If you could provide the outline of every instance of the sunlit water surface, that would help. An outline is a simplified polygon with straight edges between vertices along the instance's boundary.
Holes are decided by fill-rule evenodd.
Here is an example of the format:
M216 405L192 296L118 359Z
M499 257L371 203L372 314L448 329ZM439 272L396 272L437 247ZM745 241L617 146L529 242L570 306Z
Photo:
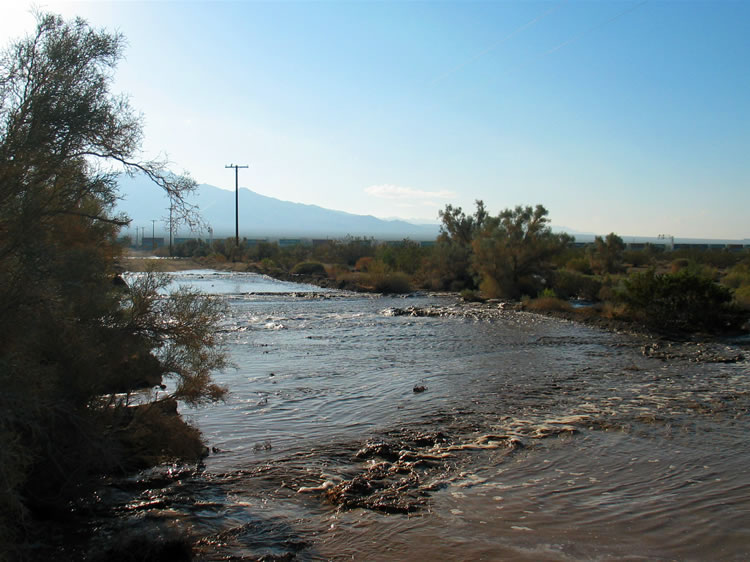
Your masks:
M235 366L215 377L231 390L227 402L183 412L200 428L213 451L199 473L190 473L166 486L118 497L127 516L178 525L194 536L201 559L223 560L229 557L293 556L297 559L413 560L418 559L486 560L743 559L750 557L750 380L747 360L730 363L695 362L688 355L667 360L643 355L645 340L524 313L496 311L489 320L478 314L427 317L393 314L393 309L453 305L453 298L435 296L377 297L330 292L249 274L198 271L173 274L175 285L188 284L225 299L229 307L220 334ZM365 509L336 509L322 491L298 492L346 479L372 461L355 460L354 453L368 440L394 439L406 432L443 432L446 441L429 450L446 457L432 473L424 473L424 507L409 515L385 514ZM490 435L516 435L523 447L485 446Z

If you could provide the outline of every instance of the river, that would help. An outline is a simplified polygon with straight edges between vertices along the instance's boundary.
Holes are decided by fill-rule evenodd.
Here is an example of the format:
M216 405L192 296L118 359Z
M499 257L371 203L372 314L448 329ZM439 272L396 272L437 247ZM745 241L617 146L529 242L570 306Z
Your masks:
M229 305L221 333L234 365L215 378L231 390L226 402L181 412L201 429L212 452L200 467L163 466L98 492L100 498L117 515L97 522L97 540L110 541L117 527L188 533L198 559L333 560L609 560L614 559L747 560L750 556L750 374L747 352L738 344L667 344L522 312L459 303L447 296L380 297L329 291L248 274L195 271L174 274L174 282L221 295Z

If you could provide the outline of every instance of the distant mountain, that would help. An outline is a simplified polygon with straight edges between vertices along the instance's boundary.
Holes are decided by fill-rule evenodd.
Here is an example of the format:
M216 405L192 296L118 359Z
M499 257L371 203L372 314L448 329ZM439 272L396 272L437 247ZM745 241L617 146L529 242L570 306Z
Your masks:
M239 188L239 231L241 237L256 238L274 237L309 238L337 238L349 235L353 236L372 237L382 240L399 240L405 238L416 240L433 240L438 236L439 225L417 225L401 220L382 220L372 216L358 215L323 208L318 206L289 202L261 195L245 188ZM144 177L129 178L124 175L120 181L120 192L122 200L118 202L116 211L125 213L132 219L131 228L145 227L146 236L150 236L153 218L158 221L155 226L156 237L163 236L168 232L169 202L162 190ZM198 207L201 217L213 229L215 238L233 237L235 233L235 192L202 183L188 201ZM185 228L178 230L176 237L191 236L190 232Z

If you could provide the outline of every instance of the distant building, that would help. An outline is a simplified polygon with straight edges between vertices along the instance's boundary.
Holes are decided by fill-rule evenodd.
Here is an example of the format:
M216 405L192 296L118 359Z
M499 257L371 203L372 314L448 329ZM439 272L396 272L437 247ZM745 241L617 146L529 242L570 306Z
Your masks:
M146 249L163 247L165 244L165 237L157 237L153 238L149 237L144 237L141 242L141 248Z
M279 247L293 247L301 244L303 242L299 239L279 239L278 243Z

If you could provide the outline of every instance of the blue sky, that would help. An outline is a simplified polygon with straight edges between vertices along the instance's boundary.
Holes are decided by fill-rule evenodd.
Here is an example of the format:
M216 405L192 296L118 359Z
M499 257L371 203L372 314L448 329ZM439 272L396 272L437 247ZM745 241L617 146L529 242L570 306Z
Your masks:
M38 7L70 17L78 14L96 26L122 31L130 44L116 74L115 90L130 95L132 105L145 115L145 156L167 154L177 170L188 170L198 182L234 189L234 172L223 167L231 162L251 166L240 172L240 184L264 195L361 214L437 221L437 211L448 203L473 211L474 199L482 199L493 213L520 204L545 204L553 224L587 232L731 239L750 238L750 2L568 1L542 2L37 2ZM0 29L3 44L34 29L28 4L5 6Z

